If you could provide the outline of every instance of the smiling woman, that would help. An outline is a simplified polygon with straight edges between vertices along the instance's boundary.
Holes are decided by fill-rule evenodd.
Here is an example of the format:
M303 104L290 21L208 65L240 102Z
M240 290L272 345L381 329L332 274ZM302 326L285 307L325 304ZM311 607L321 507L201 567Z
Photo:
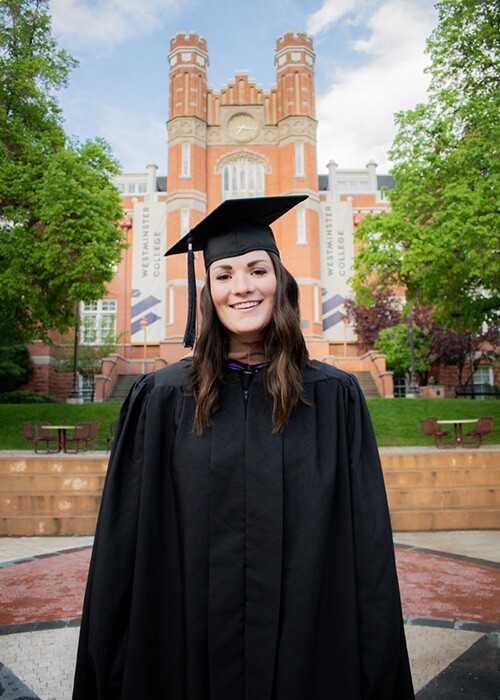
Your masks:
M309 360L300 325L297 283L282 264L270 224L305 197L272 197L225 201L166 253L173 254L203 250L207 276L201 299L202 323L192 356L138 380L123 407L103 495L83 613L73 700L122 699L165 697L175 700L327 700L331 698L405 700L414 699L403 627L390 524L379 458L365 402L355 379L329 365ZM195 279L190 276L191 305L194 310ZM186 338L191 340L195 322L191 316Z
M264 330L269 324L272 318L276 285L276 277L270 256L267 251L252 251L241 256L219 260L210 267L208 280L212 298L219 321L229 332L230 353L237 353L237 346L241 346L246 361L250 364L251 347L260 343Z

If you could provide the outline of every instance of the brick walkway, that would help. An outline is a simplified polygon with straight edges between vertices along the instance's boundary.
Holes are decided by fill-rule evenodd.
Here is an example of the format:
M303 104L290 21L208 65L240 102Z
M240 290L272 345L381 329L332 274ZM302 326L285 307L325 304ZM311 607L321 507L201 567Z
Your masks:
M438 551L436 533L429 533L430 547L421 546L426 533L405 534L400 544L396 533L396 553L408 642L415 684L419 699L432 698L498 698L500 694L500 677L494 663L495 632L499 632L500 588L500 564L492 552L500 553L499 533L487 531L483 533L442 533L449 547L450 536L455 535L453 551ZM70 700L80 613L91 550L91 538L0 538L0 662L43 700ZM473 655L478 686L474 695L443 695L443 673L469 672ZM470 557L471 537L486 542L486 550L480 550L472 543L472 549L478 552L478 557ZM0 671L0 697L14 700L16 694L2 695L2 676Z

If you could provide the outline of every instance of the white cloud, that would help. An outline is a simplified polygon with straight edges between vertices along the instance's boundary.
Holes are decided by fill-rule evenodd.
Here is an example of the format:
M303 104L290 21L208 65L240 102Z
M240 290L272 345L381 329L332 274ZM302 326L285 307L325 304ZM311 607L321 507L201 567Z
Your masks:
M325 30L342 18L348 15L354 16L354 21L358 22L357 17L363 13L377 1L375 0L324 0L322 7L310 16L307 21L307 31L310 35L314 36Z
M351 48L366 57L366 61L356 68L337 70L334 74L334 82L326 94L317 97L318 139L318 164L320 171L324 172L327 161L333 159L342 167L363 167L371 157L379 164L379 172L387 172L390 167L387 154L396 133L393 116L395 112L413 107L417 103L425 100L429 77L423 73L428 60L425 54L425 41L436 24L436 15L430 2L412 2L408 0L389 0L364 21L370 36L365 40L358 40Z
M83 141L88 138L102 137L110 144L113 153L119 162L121 170L125 172L144 172L149 162L158 162L160 175L166 173L167 147L167 136L165 120L154 114L146 113L132 106L124 111L121 106L94 99L92 103L92 120L89 124L86 107L89 97L82 93L67 101L65 108L65 115L71 123L71 129L66 129L71 135L75 135L78 140Z
M141 0L139 6L135 0L52 0L51 5L52 26L55 34L74 46L82 48L95 45L111 47L130 38L149 34L162 26L169 15L181 0Z

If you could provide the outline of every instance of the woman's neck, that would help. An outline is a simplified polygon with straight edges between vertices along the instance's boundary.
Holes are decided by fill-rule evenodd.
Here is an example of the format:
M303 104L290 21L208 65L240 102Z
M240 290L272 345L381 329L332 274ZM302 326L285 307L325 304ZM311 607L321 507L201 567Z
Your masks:
M229 343L229 358L243 363L249 365L259 364L268 361L264 353L264 348L261 339L246 341L244 341L235 337L231 337Z

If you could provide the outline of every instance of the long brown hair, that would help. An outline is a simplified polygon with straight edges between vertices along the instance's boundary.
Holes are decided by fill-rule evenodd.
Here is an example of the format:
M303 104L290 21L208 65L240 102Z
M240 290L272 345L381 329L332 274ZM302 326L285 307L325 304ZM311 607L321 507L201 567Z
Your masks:
M297 283L275 254L269 252L277 280L272 319L265 331L263 341L265 357L271 362L266 373L266 387L273 400L273 432L278 433L284 429L292 412L300 401L308 403L304 395L302 374L309 358L307 347L300 327L299 292ZM212 413L216 410L220 386L228 361L228 331L219 320L211 297L209 273L200 297L200 304L202 319L199 337L194 348L190 389L197 402L193 430L194 434L199 436L210 426Z

